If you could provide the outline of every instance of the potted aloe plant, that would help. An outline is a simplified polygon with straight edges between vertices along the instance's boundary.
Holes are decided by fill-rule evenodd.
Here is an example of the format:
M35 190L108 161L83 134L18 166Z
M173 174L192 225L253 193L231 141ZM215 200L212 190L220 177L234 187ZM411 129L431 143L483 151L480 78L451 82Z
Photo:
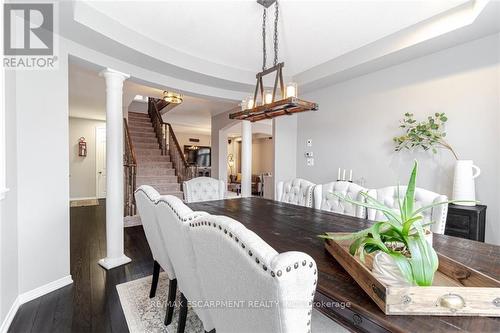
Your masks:
M432 285L434 275L438 267L438 258L431 242L427 242L425 234L428 227L422 221L422 213L435 206L451 203L449 201L434 203L415 210L414 206L417 170L418 166L416 160L403 199L398 192L399 213L365 193L360 194L364 197L365 202L356 201L336 193L332 194L347 202L357 205L381 211L388 220L376 222L369 228L347 235L337 236L330 234L320 235L321 238L337 240L352 240L349 251L352 256L359 255L360 260L364 262L366 254L375 253L372 272L380 280L389 285L411 285L428 286Z

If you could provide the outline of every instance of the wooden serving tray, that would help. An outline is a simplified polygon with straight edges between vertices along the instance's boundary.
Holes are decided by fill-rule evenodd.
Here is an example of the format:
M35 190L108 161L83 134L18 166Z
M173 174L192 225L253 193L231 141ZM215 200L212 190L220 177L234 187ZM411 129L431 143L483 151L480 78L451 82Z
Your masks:
M326 240L325 246L328 251L354 279L379 307L387 315L479 316L500 317L500 281L494 279L438 253L439 261L439 266L435 276L433 285L426 287L415 286L409 287L393 287L383 284L373 276L371 271L373 259L372 255L366 255L364 264L358 257L350 256L349 249L352 240L339 241ZM328 233L334 235L342 235L346 233Z

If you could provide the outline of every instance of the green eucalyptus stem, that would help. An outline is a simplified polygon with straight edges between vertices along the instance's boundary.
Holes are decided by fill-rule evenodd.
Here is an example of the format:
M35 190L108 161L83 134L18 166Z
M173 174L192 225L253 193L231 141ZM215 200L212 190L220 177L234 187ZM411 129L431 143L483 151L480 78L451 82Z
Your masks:
M399 151L406 149L411 150L420 148L425 151L431 150L436 154L438 148L448 149L458 161L458 156L449 143L444 139L446 135L444 128L444 126L448 119L444 113L436 113L432 116L428 116L426 121L416 122L412 113L405 113L404 117L400 122L400 128L404 129L405 133L403 135L392 138L396 145L394 150Z

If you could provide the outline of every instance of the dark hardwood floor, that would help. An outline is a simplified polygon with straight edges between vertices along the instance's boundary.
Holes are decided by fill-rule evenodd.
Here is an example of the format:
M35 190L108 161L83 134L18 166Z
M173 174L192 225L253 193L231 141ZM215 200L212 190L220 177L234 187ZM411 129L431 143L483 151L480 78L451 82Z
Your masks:
M121 283L137 279L152 274L153 260L142 227L131 227L125 229L125 254L132 259L132 263L107 271L98 265L98 260L105 257L106 248L105 229L105 201L100 201L100 206L70 208L71 250L71 273L74 283L23 305L19 309L8 332L129 332L115 286Z

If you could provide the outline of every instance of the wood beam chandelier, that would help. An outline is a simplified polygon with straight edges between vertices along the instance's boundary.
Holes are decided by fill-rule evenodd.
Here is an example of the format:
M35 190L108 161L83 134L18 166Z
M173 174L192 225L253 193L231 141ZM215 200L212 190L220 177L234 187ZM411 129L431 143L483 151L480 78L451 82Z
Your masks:
M278 1L266 0L257 0L263 7L262 37L263 43L263 62L262 71L256 74L257 81L253 97L249 97L244 99L241 104L241 111L230 113L229 118L233 119L248 120L253 122L265 119L269 119L284 115L291 115L295 113L309 111L316 111L319 107L317 103L302 100L297 97L297 83L291 82L285 86L283 78L283 72L284 62L278 62L278 22L279 14ZM266 48L266 22L267 8L274 3L275 7L274 30L273 43L274 41L274 62L272 68L266 68L267 57ZM274 84L273 89L265 89L263 81L264 76L275 73Z

